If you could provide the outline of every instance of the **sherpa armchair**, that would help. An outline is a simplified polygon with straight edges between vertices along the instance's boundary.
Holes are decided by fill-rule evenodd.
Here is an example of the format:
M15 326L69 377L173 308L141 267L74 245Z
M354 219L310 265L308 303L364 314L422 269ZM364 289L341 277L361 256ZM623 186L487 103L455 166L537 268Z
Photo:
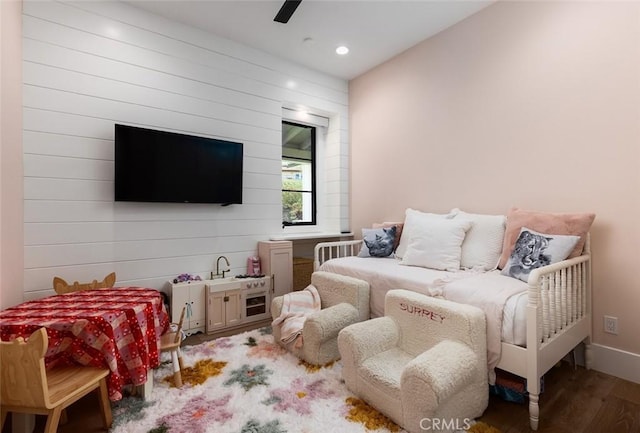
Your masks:
M405 290L390 290L385 297L385 316L349 326L339 333L338 343L343 365L342 373L348 389L411 433L423 432L427 430L450 431L464 428L468 422L482 414L488 405L488 381L485 316L482 310L469 305L459 304Z
M287 345L282 342L279 328L274 326L273 331L274 340L298 357L314 365L324 365L340 358L337 343L337 337L340 330L349 325L369 319L370 310L369 303L369 284L364 281L351 277L316 270L311 277L311 283L317 290L321 303L321 309L309 315L304 322L302 330L302 346ZM273 298L271 306L271 313L274 320L280 316L282 309L284 296Z

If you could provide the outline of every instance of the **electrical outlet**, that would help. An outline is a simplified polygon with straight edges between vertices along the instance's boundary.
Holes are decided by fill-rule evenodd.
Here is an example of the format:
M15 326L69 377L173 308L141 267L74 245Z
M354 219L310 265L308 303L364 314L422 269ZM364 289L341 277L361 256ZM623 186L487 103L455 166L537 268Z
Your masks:
M604 315L604 332L616 335L618 334L618 326L617 317L609 316Z

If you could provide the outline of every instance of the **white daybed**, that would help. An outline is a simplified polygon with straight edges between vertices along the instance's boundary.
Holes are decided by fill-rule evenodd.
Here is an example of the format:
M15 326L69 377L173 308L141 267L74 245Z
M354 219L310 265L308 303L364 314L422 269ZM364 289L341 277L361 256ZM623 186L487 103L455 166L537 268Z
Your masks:
M546 372L581 342L585 343L586 368L590 367L591 357L590 345L591 338L590 239L587 235L582 255L530 271L528 283L504 276L500 277L520 285L520 290L510 286L511 294L503 305L492 305L477 292L468 294L472 298L465 302L464 293L459 290L460 282L488 281L490 285L493 277L490 272L485 272L486 278L476 272L450 272L400 265L398 260L391 258L377 258L357 257L363 240L318 243L315 248L313 268L355 277L369 282L371 289L371 313L373 318L383 315L384 296L389 289L403 288L430 295L441 295L457 302L472 304L484 309L488 317L493 309L501 314L501 324L496 332L499 346L495 366L526 379L529 396L530 425L533 430L537 430L539 421L539 399L541 379Z

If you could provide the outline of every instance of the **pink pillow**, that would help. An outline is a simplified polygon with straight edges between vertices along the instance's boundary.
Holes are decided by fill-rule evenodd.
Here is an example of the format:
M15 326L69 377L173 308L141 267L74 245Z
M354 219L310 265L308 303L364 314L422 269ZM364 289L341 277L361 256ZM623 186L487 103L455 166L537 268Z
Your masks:
M507 222L502 251L499 263L497 268L503 269L511 254L522 227L526 227L541 233L556 235L575 235L580 236L580 239L567 258L579 256L582 252L586 240L586 236L595 218L595 213L570 214L566 213L546 213L519 209L514 207L509 212L507 216Z

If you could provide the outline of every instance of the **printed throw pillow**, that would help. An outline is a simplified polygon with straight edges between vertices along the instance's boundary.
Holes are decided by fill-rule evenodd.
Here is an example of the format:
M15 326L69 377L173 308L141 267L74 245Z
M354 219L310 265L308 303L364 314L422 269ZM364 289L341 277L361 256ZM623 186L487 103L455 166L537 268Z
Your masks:
M372 229L362 228L363 244L358 256L361 257L388 257L393 253L394 249L396 234L396 226L391 226L393 227Z
M566 235L555 235L543 234L524 227L523 226L516 241L512 252L502 272L502 274L527 282L531 271L538 268L561 261L567 258L580 239L580 236Z
M394 252L395 252L399 244L401 237L403 229L404 223L402 222L385 222L381 223L374 223L372 224L372 228L388 228L394 226L396 227L396 233L394 245Z
M587 235L596 215L592 213L548 213L525 210L513 207L507 214L507 225L504 237L502 252L498 266L499 269L503 269L510 256L516 240L522 227L527 227L538 232L556 235L575 235L580 236L580 239L568 257L570 258L579 256L582 252L586 239Z

